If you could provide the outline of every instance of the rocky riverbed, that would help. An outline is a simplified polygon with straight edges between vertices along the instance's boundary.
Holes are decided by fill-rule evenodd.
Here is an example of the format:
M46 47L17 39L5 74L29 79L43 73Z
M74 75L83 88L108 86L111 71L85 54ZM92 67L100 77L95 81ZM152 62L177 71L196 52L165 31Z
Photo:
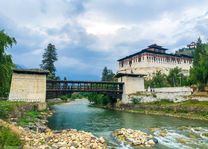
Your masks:
M148 134L138 130L126 129L127 128L123 128L115 130L112 134L115 138L117 140L122 143L128 144L132 146L133 147L150 147L154 146L157 142L157 141L152 135L148 135Z
M25 149L34 149L32 148L41 149L73 149L77 148L82 149L106 149L107 147L105 140L102 137L98 138L93 135L90 133L82 131L78 131L74 129L70 129L66 130L60 131L55 131L47 130L47 132L43 133L35 133L27 132L26 135L25 135L21 138L26 142L24 146Z
M48 128L45 129L44 132L36 132L27 128L20 127L2 120L0 120L0 126L3 126L9 128L14 132L20 135L21 139L24 143L22 148L25 149L35 149L33 148L40 149L77 149L75 148L84 149L106 149L107 147L106 141L102 137L98 138L96 137L92 134L88 132L80 131L75 130L77 129L70 129L59 131L53 131Z
M107 144L103 137L98 138L91 133L82 131L79 131L75 129L68 129L60 131L54 131L48 128L47 124L48 122L48 117L49 117L54 113L50 110L46 111L48 112L40 112L38 116L32 121L23 125L19 126L18 127L20 117L17 117L13 116L8 119L8 121L4 121L0 119L0 126L3 126L11 129L14 133L18 134L23 142L23 146L20 148L27 149L35 149L33 148L40 149L77 149L75 148L84 149L105 149L107 148ZM30 120L30 117L29 119L26 120Z

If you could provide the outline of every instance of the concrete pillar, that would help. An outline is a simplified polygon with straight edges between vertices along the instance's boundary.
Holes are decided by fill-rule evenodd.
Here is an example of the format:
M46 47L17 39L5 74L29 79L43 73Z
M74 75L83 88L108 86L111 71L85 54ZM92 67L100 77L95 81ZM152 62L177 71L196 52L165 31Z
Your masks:
M118 82L123 82L124 84L123 90L122 101L123 103L127 103L129 102L128 99L128 95L138 92L145 91L144 82L144 76L146 75L140 74L129 74L123 73L119 73L115 76L118 78Z
M13 72L10 90L9 99L11 101L16 101L35 102L45 102L46 100L46 79L48 72L49 71L38 70L34 70L28 69L30 70L14 69Z

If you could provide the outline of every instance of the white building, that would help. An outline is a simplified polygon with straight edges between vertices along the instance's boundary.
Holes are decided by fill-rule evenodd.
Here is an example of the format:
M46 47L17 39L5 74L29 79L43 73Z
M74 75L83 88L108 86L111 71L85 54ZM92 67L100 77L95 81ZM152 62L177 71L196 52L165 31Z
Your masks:
M119 64L118 74L119 73L128 73L139 74L143 74L147 76L147 78L151 78L156 71L160 71L163 73L168 74L169 70L174 68L177 67L181 68L184 75L189 75L189 71L193 61L191 56L183 55L169 54L165 52L169 49L166 49L161 46L154 44L149 46L148 47L148 48L141 50L141 51L118 60Z

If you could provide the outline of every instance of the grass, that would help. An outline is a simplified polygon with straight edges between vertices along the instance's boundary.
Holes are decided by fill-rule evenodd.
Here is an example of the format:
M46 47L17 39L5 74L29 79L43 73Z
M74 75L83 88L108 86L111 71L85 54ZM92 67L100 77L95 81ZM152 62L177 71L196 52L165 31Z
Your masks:
M0 102L0 119L7 120L12 114L12 116L16 116L15 114L19 115L18 116L17 124L21 126L26 126L27 124L35 122L36 119L40 116L42 111L36 111L35 107L35 103L19 102L1 101ZM20 114L17 114L18 113Z
M160 115L165 115L170 116L187 118L194 119L204 120L208 120L208 101L202 101L190 100L178 103L170 102L172 101L163 100L161 101L154 102L148 103L141 103L133 105L126 111L133 112L142 113Z
M0 101L0 119L7 119L12 112L17 108L25 105L29 103L21 102L12 102L4 101Z
M24 112L26 113L22 116L24 117L22 117L18 120L17 124L21 126L25 126L29 124L30 123L34 123L39 116L40 118L41 112L37 111L30 111L28 112Z
M14 133L8 128L6 128L2 126L0 126L0 148L3 149L19 149L22 145L22 141L20 140L20 136Z

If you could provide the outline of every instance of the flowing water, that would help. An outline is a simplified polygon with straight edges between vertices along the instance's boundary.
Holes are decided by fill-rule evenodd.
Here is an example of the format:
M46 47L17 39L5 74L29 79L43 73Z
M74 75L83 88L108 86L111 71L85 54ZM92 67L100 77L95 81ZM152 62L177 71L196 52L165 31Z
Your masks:
M87 100L77 100L70 103L59 105L53 106L55 112L53 116L49 118L49 127L54 130L59 130L72 128L86 131L90 132L99 137L102 136L107 140L109 146L113 146L117 148L130 148L130 147L120 144L111 136L112 131L119 128L129 128L143 131L149 133L153 135L157 138L159 142L154 148L162 149L171 148L178 148L182 149L197 148L208 149L208 122L204 121L192 120L171 117L151 115L147 115L134 113L123 112L92 107L88 106L89 104Z

